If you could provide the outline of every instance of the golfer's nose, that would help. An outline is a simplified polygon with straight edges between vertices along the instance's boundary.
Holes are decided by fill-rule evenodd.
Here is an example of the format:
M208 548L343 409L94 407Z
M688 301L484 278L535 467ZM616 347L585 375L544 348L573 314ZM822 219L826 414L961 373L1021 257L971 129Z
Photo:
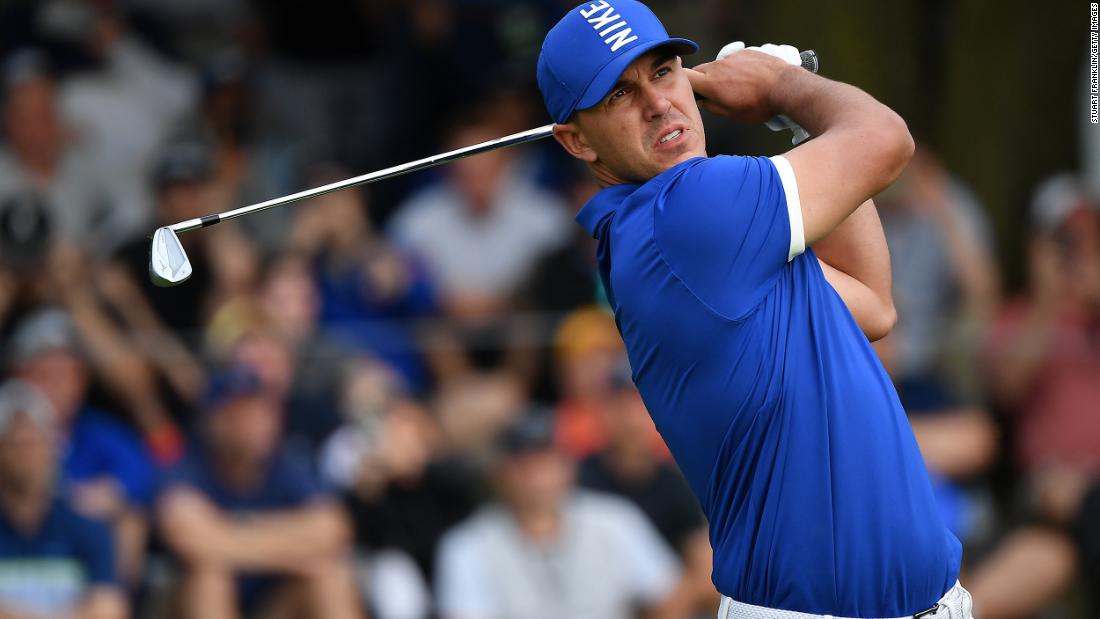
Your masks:
M644 112L646 120L653 120L661 117L668 113L671 108L671 102L660 89L650 87L643 90L643 100Z

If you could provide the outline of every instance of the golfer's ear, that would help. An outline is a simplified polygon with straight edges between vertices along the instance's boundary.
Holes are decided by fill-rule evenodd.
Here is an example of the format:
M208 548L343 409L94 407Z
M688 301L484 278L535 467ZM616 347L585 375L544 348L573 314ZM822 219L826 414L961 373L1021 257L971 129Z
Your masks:
M553 128L553 135L557 142L570 154L576 158L589 163L595 162L598 158L596 153L587 142L577 126L573 123L566 123L562 124L555 124Z

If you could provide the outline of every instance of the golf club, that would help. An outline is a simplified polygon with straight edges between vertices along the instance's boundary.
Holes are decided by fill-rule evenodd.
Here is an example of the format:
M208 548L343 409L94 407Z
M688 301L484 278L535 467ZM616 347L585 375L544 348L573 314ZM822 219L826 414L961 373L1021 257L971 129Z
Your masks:
M179 233L207 227L249 214L320 196L329 193L426 169L467 157L501 148L536 141L552 135L553 124L548 124L540 127L395 166L221 213L191 219L156 229L151 240L149 271L152 282L159 287L175 286L187 280L194 272L178 236ZM802 67L817 74L819 66L817 55L813 50L801 51Z
M157 229L153 235L151 244L149 270L152 281L156 286L167 287L177 285L187 280L192 273L192 267L178 237L179 233L212 226L218 223L253 213L316 197L344 189L426 169L463 158L505 147L539 140L552 135L553 123L548 125L391 167L266 201L242 207L221 213L190 219Z

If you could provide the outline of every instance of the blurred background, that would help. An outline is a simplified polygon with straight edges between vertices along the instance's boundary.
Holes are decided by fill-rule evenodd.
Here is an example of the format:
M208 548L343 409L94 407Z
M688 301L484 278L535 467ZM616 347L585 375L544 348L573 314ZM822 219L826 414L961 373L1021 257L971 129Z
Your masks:
M177 289L152 288L147 273L148 234L155 228L548 123L533 79L542 34L574 3L549 0L5 0L0 10L0 617L374 617L386 619L712 617L719 598L711 586L706 522L645 413L595 273L592 243L571 218L597 187L552 141L491 153L438 169L336 194L181 237L196 273ZM904 115L918 141L918 155L898 182L876 199L892 251L898 326L877 348L899 389L934 482L945 520L966 544L963 578L981 617L1100 617L1100 130L1088 123L1088 5L1080 2L910 0L833 2L652 1L671 33L700 41L699 64L731 40L789 43L818 51L825 75L863 88ZM708 118L710 154L774 154L788 148L788 135Z

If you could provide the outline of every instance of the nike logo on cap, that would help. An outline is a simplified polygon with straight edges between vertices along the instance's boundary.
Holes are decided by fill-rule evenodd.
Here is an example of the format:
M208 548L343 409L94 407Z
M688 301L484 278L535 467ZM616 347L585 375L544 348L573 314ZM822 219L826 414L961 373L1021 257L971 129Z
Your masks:
M581 9L580 14L593 28L603 40L605 44L610 46L611 52L616 52L620 47L638 39L638 35L632 35L632 30L628 27L627 23L608 2L601 0L599 2L591 3L587 9ZM603 10L602 14L596 14Z

